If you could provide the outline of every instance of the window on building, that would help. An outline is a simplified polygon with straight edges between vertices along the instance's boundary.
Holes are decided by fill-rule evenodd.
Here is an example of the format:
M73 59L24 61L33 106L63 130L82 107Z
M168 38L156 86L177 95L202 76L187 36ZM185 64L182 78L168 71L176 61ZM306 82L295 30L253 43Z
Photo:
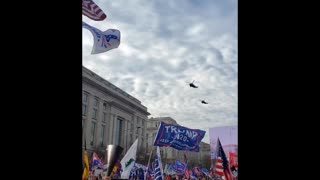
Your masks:
M157 122L155 122L155 127L157 127Z
M93 120L91 123L91 131L90 135L91 133L90 141L90 145L93 145L94 144L95 134L96 128L96 124Z
M144 127L144 120L142 118L142 127Z
M99 100L96 96L94 99L94 104L92 104L96 107L98 107L99 103Z
M93 119L97 119L97 109L93 109L92 113L92 117Z
M83 97L82 95L83 99L83 102L86 103L88 102L88 94L87 93L83 93Z
M107 113L104 112L103 114L103 118L102 121L105 122L107 121Z
M115 134L116 132L115 141L116 145L121 145L122 141L123 131L122 133L123 127L123 119L119 118L118 117L116 123L116 127Z
M105 101L103 104L103 110L106 110L107 108L107 103Z
M100 145L103 146L104 145L104 141L105 129L105 125L102 125L101 128L100 141Z
M87 105L83 104L82 107L82 115L85 116L87 115Z
M148 152L148 132L146 135L146 148Z

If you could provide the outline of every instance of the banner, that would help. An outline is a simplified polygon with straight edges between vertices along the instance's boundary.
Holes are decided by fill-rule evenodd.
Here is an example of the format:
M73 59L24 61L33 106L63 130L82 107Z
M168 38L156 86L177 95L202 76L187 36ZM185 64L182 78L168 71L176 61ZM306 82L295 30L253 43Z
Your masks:
M109 29L103 32L100 30L87 24L88 23L83 22L82 25L82 27L88 29L92 34L94 38L94 41L92 50L91 54L97 54L101 53L117 48L120 44L120 31L116 29Z
M179 150L193 151L198 152L200 148L199 145L204 136L206 132L202 130L194 129L190 129L182 126L174 125L167 124L163 122L161 122L154 142L154 146L169 146Z
M210 144L211 154L211 159L216 159L217 157L217 151L216 153L217 146L217 142L218 138L219 138L223 148L225 152L225 154L229 155L230 152L237 154L238 154L238 126L221 126L223 127L218 127L210 128L209 131Z

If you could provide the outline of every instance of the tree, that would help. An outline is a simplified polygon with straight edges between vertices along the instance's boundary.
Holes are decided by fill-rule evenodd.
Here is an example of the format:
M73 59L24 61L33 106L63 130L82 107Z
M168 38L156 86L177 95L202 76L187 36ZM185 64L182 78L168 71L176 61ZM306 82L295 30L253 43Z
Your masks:
M143 147L139 148L138 147L136 158L137 158L136 162L140 164L146 165L148 162L148 158L150 157L146 156L146 149Z

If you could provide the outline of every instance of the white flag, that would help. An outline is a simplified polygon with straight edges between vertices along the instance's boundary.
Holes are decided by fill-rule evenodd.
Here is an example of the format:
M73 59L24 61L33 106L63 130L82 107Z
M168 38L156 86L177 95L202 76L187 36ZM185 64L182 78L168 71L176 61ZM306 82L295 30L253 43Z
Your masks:
M156 157L154 170L155 172L155 180L164 180L163 173L163 169L161 160L160 149L158 145L157 147L157 152Z
M136 155L138 144L138 139L135 140L135 141L129 149L126 154L120 162L122 167L121 179L129 179L130 172L134 165L136 160Z
M97 54L102 53L108 51L112 49L118 48L118 47L120 44L120 31L116 29L109 29L103 32L96 28L89 25L84 22L83 23L83 28L85 28L89 30L93 35L94 39L94 42L91 54Z

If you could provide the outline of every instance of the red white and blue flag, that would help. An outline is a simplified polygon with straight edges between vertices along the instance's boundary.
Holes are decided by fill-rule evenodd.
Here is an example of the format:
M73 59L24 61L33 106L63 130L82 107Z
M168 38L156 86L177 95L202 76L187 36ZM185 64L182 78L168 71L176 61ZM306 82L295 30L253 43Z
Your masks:
M230 171L229 167L229 163L226 156L222 146L218 137L217 152L217 159L215 169L215 174L220 176L223 177L224 175L225 179L226 180L232 180L231 172Z
M106 18L106 14L104 13L100 7L91 0L82 0L82 14L93 20L97 21L101 21L105 19Z
M92 159L92 166L95 167L93 168L98 167L103 169L104 164L102 160L98 157L98 156L94 151Z

